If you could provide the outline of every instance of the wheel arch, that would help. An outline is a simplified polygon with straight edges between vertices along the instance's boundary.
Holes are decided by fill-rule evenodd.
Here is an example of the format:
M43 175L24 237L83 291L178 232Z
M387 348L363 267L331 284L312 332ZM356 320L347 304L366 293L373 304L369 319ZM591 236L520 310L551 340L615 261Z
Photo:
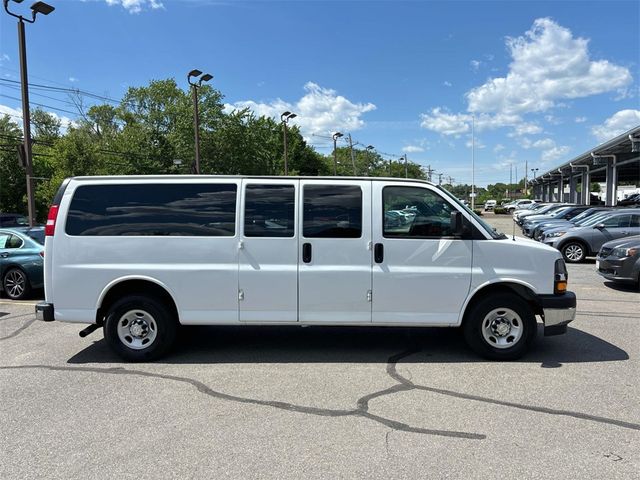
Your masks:
M533 287L527 283L514 280L497 280L497 281L479 286L474 292L469 295L463 308L458 322L458 326L462 325L467 318L467 314L477 302L489 296L506 293L516 295L530 305L535 315L542 315L542 307L537 299L537 295Z
M148 295L161 300L171 309L175 319L179 322L179 309L173 294L167 286L158 280L151 277L141 276L129 276L116 279L111 282L104 288L99 297L96 307L96 314L95 323L102 325L109 309L114 302L126 295Z

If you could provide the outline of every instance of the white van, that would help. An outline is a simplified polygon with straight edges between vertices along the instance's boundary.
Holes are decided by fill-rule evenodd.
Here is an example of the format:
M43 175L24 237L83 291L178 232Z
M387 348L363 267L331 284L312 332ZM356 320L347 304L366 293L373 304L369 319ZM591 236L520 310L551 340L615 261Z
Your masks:
M576 295L566 291L567 273L560 252L538 242L500 235L445 190L427 182L401 179L348 178L177 176L119 176L67 178L58 191L48 216L45 247L45 301L35 307L38 319L91 324L80 333L83 337L102 325L107 342L123 358L136 361L152 359L169 351L179 325L341 325L462 327L467 342L477 353L492 359L516 359L526 351L536 334L536 314L543 320L545 335L564 333L575 315Z

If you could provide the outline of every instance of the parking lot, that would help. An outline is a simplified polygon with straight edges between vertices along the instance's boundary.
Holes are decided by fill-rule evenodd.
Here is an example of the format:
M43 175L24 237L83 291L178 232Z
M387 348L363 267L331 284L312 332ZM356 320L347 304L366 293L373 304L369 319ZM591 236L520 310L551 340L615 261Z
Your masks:
M34 301L13 302L0 298L0 478L593 478L637 478L640 467L640 292L602 280L591 261L569 267L569 287L578 296L578 314L565 335L538 339L531 352L519 361L507 363L485 362L469 351L457 330L433 329L203 327L184 329L174 353L156 363L124 364L107 348L100 330L84 339L78 337L79 325L34 322ZM487 221L511 236L511 216L486 215Z

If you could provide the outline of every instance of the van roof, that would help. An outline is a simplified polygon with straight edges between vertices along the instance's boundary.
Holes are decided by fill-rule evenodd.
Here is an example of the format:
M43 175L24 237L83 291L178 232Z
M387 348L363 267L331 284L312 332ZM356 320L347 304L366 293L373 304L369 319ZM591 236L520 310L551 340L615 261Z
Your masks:
M177 180L214 179L254 179L277 180L332 180L336 181L357 180L361 181L364 180L394 182L408 182L426 184L436 186L436 184L425 180L393 177L368 177L346 176L262 176L240 175L116 175L112 176L84 176L70 177L71 180L80 181L127 180L164 180L173 179Z

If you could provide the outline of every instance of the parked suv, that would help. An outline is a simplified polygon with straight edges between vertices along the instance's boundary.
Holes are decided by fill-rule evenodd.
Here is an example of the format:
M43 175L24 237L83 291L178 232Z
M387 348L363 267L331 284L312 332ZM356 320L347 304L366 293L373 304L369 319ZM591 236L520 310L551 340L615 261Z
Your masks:
M575 263L583 261L588 256L594 256L606 242L617 239L640 234L640 209L624 209L604 213L597 217L597 223L567 230L560 235L554 236L545 236L543 243L556 247L560 251L567 262Z

